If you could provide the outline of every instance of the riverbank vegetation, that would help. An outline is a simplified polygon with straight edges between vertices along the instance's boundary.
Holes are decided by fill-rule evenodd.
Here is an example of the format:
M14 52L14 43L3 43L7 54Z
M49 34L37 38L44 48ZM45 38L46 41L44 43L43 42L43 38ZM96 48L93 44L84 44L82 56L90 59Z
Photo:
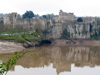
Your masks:
M27 41L39 41L40 39L40 37L38 33L36 32L31 32L19 31L11 30L9 31L4 31L0 32L0 40L12 41L20 43L23 43Z
M6 75L8 71L12 68L13 65L15 65L17 60L22 57L25 53L18 54L18 52L15 52L15 55L6 62L1 63L0 66L0 75Z

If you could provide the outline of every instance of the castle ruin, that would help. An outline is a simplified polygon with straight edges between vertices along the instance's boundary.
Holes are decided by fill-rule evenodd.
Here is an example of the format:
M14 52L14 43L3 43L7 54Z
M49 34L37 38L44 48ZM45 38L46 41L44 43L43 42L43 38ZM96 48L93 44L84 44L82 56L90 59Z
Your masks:
M34 17L33 18L29 20L28 18L24 19L18 16L18 14L16 13L5 14L3 17L3 22L4 20L3 24L5 28L16 29L21 29L29 31L31 30L31 31L35 30L36 27L40 27L43 29L41 30L46 30L46 29L51 32L50 33L48 36L52 38L60 38L62 35L64 29L66 29L70 34L70 38L90 38L90 35L92 33L93 35L96 31L98 34L97 29L99 32L100 26L100 18L98 17L77 17L73 14L75 13L70 13L64 12L61 10L60 9L59 15L55 16L50 17L52 18L46 19L42 17L38 18ZM91 29L93 30L90 34Z

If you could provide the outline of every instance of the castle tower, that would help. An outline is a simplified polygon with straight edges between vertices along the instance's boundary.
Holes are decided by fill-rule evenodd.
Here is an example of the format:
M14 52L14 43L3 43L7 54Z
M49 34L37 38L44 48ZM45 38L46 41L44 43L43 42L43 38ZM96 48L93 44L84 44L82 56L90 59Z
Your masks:
M74 21L75 19L75 17L73 13L70 13L64 12L61 10L60 9L59 16L59 20L62 22L70 21Z
M9 14L5 14L4 17L4 25L13 25L13 29L16 24L17 26L17 13L11 13Z

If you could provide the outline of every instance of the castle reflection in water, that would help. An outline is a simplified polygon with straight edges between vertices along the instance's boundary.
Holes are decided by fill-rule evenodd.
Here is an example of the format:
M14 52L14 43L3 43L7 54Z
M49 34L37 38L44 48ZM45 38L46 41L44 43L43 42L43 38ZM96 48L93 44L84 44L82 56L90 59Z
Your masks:
M17 65L20 65L24 67L24 68L28 68L33 67L33 68L38 67L42 67L50 65L51 63L53 64L53 68L56 68L57 73L59 74L60 72L69 71L70 73L71 69L71 64L75 64L76 67L82 67L87 66L91 67L100 66L100 47L56 47L48 46L48 47L32 48L28 50L24 56L17 61ZM0 60L4 61L8 60L6 58L6 56L8 57L9 56L10 58L11 54L8 54L8 56L7 55L3 55L2 54L2 59L0 54ZM14 70L14 69L15 68L11 69ZM35 49L37 50L34 50Z

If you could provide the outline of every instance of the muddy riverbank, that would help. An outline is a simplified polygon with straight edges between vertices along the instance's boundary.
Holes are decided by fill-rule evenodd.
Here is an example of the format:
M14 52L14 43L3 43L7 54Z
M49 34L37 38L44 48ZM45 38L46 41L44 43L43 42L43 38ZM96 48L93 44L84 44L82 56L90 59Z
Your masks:
M12 42L4 41L0 41L0 53L12 53L18 51L18 52L26 48L23 47L23 44L19 43Z
M100 40L92 40L94 41L90 40L56 40L53 42L54 46L100 46Z
M51 46L100 46L100 41L96 41L84 40L56 40L52 42ZM5 41L0 41L0 54L3 53L13 53L17 51L19 52L25 50L26 49L23 45L22 43L18 43ZM31 48L30 46L28 49ZM34 46L35 45L31 46L34 47ZM41 44L41 46L42 46L42 45Z

